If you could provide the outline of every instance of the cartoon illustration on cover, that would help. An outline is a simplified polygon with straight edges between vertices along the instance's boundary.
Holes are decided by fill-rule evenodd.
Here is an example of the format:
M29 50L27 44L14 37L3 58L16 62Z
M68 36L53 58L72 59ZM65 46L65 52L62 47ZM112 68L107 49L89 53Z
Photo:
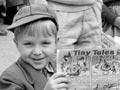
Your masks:
M97 49L85 50L79 49L81 50L67 50L59 51L57 57L57 71L63 72L66 73L67 76L71 82L71 84L69 90L120 90L120 55L120 50L118 49Z

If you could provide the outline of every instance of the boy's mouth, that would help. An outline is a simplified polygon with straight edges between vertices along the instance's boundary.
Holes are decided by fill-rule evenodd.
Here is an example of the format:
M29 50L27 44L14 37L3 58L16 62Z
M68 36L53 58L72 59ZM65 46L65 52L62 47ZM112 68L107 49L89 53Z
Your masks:
M39 61L45 59L44 57L42 58L32 58L32 60Z

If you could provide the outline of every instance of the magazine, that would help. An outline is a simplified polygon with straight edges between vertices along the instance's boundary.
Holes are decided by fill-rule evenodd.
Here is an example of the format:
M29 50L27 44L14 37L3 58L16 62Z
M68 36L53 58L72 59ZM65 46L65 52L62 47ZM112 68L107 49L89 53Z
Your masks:
M120 90L120 49L102 49L98 48L100 49L92 49L88 50L84 49L72 50L58 50L57 53L57 72L64 72L69 80L70 80L70 85L68 90Z

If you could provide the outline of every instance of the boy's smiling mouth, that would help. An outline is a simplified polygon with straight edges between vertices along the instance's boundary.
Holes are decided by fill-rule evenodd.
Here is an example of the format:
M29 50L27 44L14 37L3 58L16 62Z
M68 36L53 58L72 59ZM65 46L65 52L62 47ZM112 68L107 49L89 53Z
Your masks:
M46 58L44 57L42 58L31 58L31 59L36 61L40 61Z

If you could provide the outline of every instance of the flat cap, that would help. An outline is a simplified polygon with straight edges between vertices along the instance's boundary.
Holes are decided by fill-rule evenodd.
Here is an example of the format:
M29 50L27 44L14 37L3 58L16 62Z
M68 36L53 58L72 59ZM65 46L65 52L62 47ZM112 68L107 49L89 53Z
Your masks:
M16 14L13 19L13 23L9 26L8 27L7 29L13 32L14 30L14 28L21 26L28 23L32 22L36 20L45 19L49 19L53 21L57 27L58 30L57 17L54 11L52 11L54 10L50 8L49 5L41 4L32 4L34 5L25 6L20 9Z

